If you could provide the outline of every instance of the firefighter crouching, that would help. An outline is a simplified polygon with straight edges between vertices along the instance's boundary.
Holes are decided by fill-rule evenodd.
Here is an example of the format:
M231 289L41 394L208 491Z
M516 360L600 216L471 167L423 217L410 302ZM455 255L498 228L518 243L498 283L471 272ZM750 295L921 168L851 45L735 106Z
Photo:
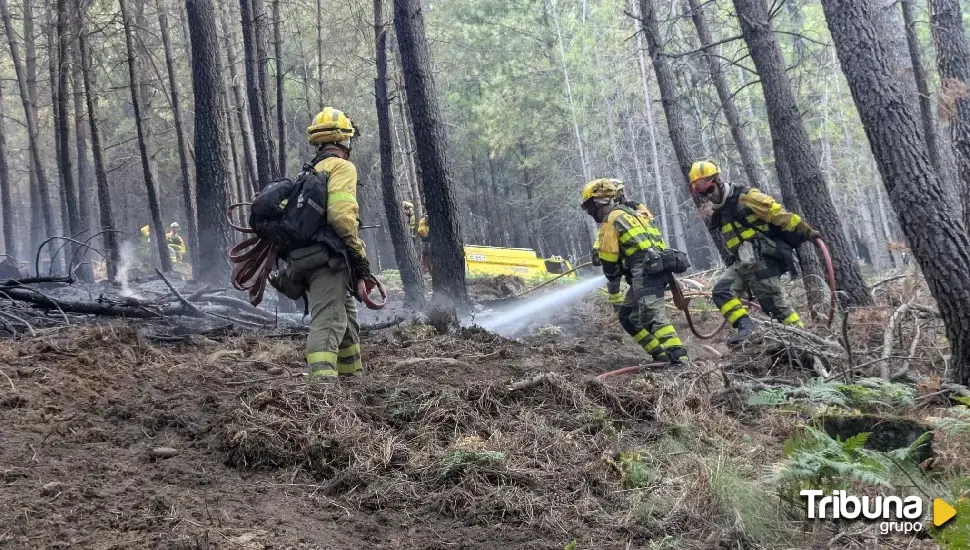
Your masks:
M682 366L688 357L681 340L666 314L664 292L672 280L671 273L681 273L689 267L686 257L682 252L668 249L659 230L652 224L652 216L644 205L622 200L622 182L610 179L597 179L588 183L582 191L581 206L599 225L593 257L599 259L608 282L609 300L618 314L620 322L626 332L656 360L668 362L674 366ZM630 286L625 296L620 290L621 281L625 277Z
M758 301L763 311L785 325L803 327L800 315L789 305L782 288L780 278L785 272L794 272L793 247L821 236L819 232L802 220L799 215L789 212L771 197L753 188L733 185L723 179L718 168L712 161L694 162L689 175L691 193L699 195L710 202L715 210L709 223L711 228L719 228L730 255L730 265L714 286L712 299L724 317L737 329L737 333L726 340L729 345L736 345L752 334L754 324L740 299L742 291L747 288Z
M327 106L313 120L307 131L309 143L316 147L316 155L310 164L318 173L326 175L327 186L326 223L320 243L288 251L284 272L270 276L270 284L294 300L304 294L311 314L306 357L311 381L334 380L338 375L353 375L361 369L359 325L355 298L350 289L356 287L358 281L366 281L369 288L375 280L371 274L363 243L358 234L357 169L349 159L352 141L358 132L347 114Z

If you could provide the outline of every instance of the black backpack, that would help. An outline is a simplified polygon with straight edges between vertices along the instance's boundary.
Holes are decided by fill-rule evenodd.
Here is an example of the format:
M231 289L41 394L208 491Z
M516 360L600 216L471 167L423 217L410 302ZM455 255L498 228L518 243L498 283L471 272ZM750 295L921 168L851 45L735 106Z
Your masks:
M249 224L257 236L273 243L283 252L321 242L327 225L328 173L317 173L313 166L327 156L314 158L311 164L305 164L299 176L294 181L284 177L273 181L256 195L252 203Z

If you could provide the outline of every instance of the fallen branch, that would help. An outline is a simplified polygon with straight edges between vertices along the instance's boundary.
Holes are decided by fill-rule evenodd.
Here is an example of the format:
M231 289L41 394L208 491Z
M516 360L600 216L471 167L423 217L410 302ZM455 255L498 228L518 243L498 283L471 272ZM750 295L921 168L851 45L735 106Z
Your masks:
M62 283L71 284L75 281L73 277L69 276L38 276L36 277L26 277L18 279L9 279L0 281L0 287L10 287L23 286L28 284L45 283Z
M268 321L276 321L277 317L275 314L259 308L252 305L246 301L226 296L206 296L196 299L197 302L204 302L222 305L234 308Z
M893 314L890 318L887 326L884 332L883 349L882 358L887 360L892 353L894 336L897 320L903 315L910 310L912 303L912 299L901 305ZM888 362L884 362L880 369L880 377L888 380L890 377L890 367Z
M181 294L161 271L155 267L155 271L166 285L170 289L181 304L186 308L190 315L197 317L204 317L205 313L198 309L195 305L191 303Z
M136 318L156 318L168 315L180 315L185 313L185 306L171 307L162 307L151 309L144 305L135 307L102 302L86 302L66 300L56 300L29 288L13 288L3 291L11 300L25 302L41 309L55 309L62 313L72 313L86 315L97 315Z
M512 384L505 389L510 392L517 391L534 387L553 377L558 375L553 372L547 372L535 376Z

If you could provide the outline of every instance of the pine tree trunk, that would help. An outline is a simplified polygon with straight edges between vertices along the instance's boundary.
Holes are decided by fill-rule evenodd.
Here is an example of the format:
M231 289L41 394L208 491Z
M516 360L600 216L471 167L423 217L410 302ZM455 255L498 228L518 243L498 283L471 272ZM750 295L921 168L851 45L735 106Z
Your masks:
M902 87L892 72L891 54L882 40L869 3L852 0L823 0L822 4L837 52L885 186L928 285L937 302L951 344L954 379L963 384L970 384L970 282L966 275L970 270L970 236L956 209L950 205L940 179L932 168L928 151L918 120L919 116L915 105L907 101Z
M253 0L240 0L242 19L243 41L245 53L246 76L248 101L250 116L252 123L252 135L255 147L256 163L256 184L257 190L269 184L275 171L274 164L270 150L268 121L265 115L267 111L265 104L266 98L266 92L262 84L259 55L256 44L258 40L257 25L254 19Z
M76 50L72 49L71 57L72 61L71 73L76 155L78 179L78 207L79 227L81 231L87 231L91 229L91 211L92 199L91 194L92 184L90 164L88 160L83 101L83 86L81 81L79 56ZM94 281L93 265L89 262L82 262L77 268L78 277L84 281ZM73 24L80 25L80 14L75 10L75 20ZM88 253L90 259L94 260L94 254L81 250Z
M282 25L279 0L273 0L273 13L275 72L276 110L278 149L278 176L287 174L286 157L286 130L285 107L285 76L286 72L283 67L282 58Z
M324 65L323 26L323 21L325 20L322 0L316 0L316 45L317 79L317 88L318 102L321 108L326 104L325 100L323 84L324 80Z
M557 10L556 0L550 0L550 6L549 10L552 16L557 36L557 42L560 55L561 67L563 75L567 103L567 107L570 111L572 124L581 166L584 183L592 180L592 173L581 134L577 112L577 107L574 101L569 73L566 58L565 46L563 40L562 33Z
M676 84L669 60L665 55L663 49L663 40L659 33L659 27L654 0L639 0L641 25L660 91L661 101L667 122L668 130L681 176L673 185L672 215L674 219L674 238L675 246L685 252L689 252L684 235L677 205L682 203L688 198L688 175L694 159L691 153L685 127L686 116L682 106L679 102ZM710 228L709 233L722 258L728 258L728 253L720 236L720 228ZM665 195L672 190L659 190Z
M922 124L932 164L942 176L942 169L943 165L940 152L935 118L932 107L932 99L927 81L926 71L923 64L921 50L915 26L915 9L913 4L916 0L900 0L904 23L906 30L907 44L913 70L913 74L918 95Z
M269 42L269 18L263 0L250 0L252 4L254 29L255 33L255 48L257 64L259 85L258 92L261 97L260 104L263 110L262 116L266 126L266 140L268 147L268 157L271 178L275 179L279 176L278 169L275 139L271 130L272 111L269 100L269 84L268 69L269 55L267 49Z
M161 1L157 1L158 17L166 64L167 74L171 96L172 113L176 133L180 171L182 193L187 227L188 247L193 275L199 273L200 257L198 246L198 220L196 212L195 195L190 174L189 157L186 146L184 128L182 118L181 101L172 49L167 15Z
M394 21L401 57L408 103L414 130L424 192L427 199L428 216L430 227L432 287L436 295L440 295L460 309L467 308L468 300L465 279L463 243L450 168L447 160L446 139L437 92L430 66L430 59L420 0L394 0Z
M99 217L101 229L104 233L102 239L108 251L107 264L107 275L109 281L115 281L120 260L120 247L116 231L111 197L102 145L98 116L96 111L97 101L91 78L91 63L86 34L82 23L79 35L79 47L81 59L81 66L88 117L95 176L97 183L99 210ZM81 0L76 0L79 8Z
M634 15L634 31L636 36L638 67L644 102L644 112L646 116L650 147L654 181L654 185L657 196L658 213L661 221L661 229L665 238L670 238L670 222L667 210L667 195L664 191L664 179L661 175L661 164L658 149L658 134L653 114L653 108L645 60L643 53L643 35L639 17L639 9L637 0L631 0L631 11ZM643 200L646 204L646 195L644 191ZM681 243L674 245L680 247Z
M778 136L783 144L787 162L803 214L823 235L831 253L838 289L846 305L869 305L872 301L853 256L840 219L828 191L820 165L814 154L808 134L803 124L785 68L779 44L770 26L765 0L734 0L743 35L760 77L768 114L769 124L773 136Z
M797 251L801 270L802 282L806 292L806 301L812 313L812 318L817 318L825 302L822 283L826 278L813 244L806 243L798 247ZM794 188L793 178L786 161L786 156L781 141L773 138L773 145L775 157L775 166L784 205L791 211L799 211L800 207L797 194Z
M233 24L230 17L230 7L227 1L221 12L221 20L223 31L223 41L229 68L230 82L228 87L232 89L235 105L232 109L235 113L242 141L244 170L236 175L248 183L250 191L254 192L259 188L255 148L250 119L246 112L246 95L240 78L237 71L237 60L235 50L235 33Z
M688 0L690 6L692 18L704 51L708 72L711 77L720 101L725 118L728 122L733 139L741 158L742 164L751 186L761 189L766 189L767 177L754 153L751 143L745 135L733 97L722 71L717 57L713 56L711 46L713 39L700 0Z
M68 194L68 186L64 178L61 162L65 142L69 142L69 133L62 141L60 129L62 114L59 98L60 85L58 80L59 68L59 53L57 30L57 13L56 6L48 14L48 19L46 28L48 45L48 70L51 112L52 116L52 130L54 146L54 161L57 168L56 173L58 182L57 191L60 220L59 236L73 237L77 236L72 230L71 217L69 213L69 203L73 203ZM56 266L66 274L70 273L72 267L69 263L74 254L75 244L69 241L51 243L52 248L57 251L59 256L57 260L61 265ZM74 176L69 170L69 178ZM66 151L69 160L69 149Z
M24 0L22 6L24 38L24 67L26 75L29 103L34 111L35 121L38 102L35 39L33 19L33 6L34 0ZM45 223L42 202L49 199L49 193L42 193L35 162L30 152L29 169L31 208L30 250L36 250L48 233Z
M231 243L226 215L229 193L229 170L226 164L229 158L227 139L222 128L226 110L223 99L222 73L218 45L218 32L214 7L212 0L186 0L186 7L192 46L192 69L195 106L196 198L199 209L199 243L201 268L197 279L214 284L223 284L229 278L229 265L226 254Z
M2 222L4 249L5 254L16 257L18 253L16 245L17 239L13 215L12 193L7 156L6 145L4 104L3 91L0 86L0 216L2 216Z
M135 55L131 15L127 4L128 0L119 0L122 15L127 53L127 62L135 123L142 169L146 188L151 221L151 227L152 239L159 257L159 264L163 272L169 272L172 268L168 245L164 237L165 233L158 195L152 171L146 132L142 109L141 85L139 69L137 65Z
M940 93L941 110L949 120L952 140L961 182L960 190L963 201L964 223L970 225L970 87L970 49L967 45L959 0L930 0L931 12L930 16L932 32L937 52L937 63L942 83Z
M41 211L43 216L44 226L48 236L56 235L56 228L47 176L42 159L39 139L36 106L28 89L27 72L21 63L18 45L15 36L6 0L0 0L0 11L7 36L11 59L14 67L24 109L31 157L35 171ZM54 254L52 246L50 254Z
M395 184L393 169L393 148L390 124L390 102L388 97L387 74L387 56L386 47L387 33L384 27L382 0L374 0L374 18L377 76L375 80L375 96L378 127L382 191L388 229L405 292L406 300L414 307L421 307L424 302L424 283L414 242L401 214L400 202Z

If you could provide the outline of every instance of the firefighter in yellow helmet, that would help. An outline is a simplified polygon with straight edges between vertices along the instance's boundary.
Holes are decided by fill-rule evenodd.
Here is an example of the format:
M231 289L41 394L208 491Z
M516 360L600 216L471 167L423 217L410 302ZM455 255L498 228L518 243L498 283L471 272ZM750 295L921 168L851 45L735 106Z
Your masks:
M417 231L417 221L416 221L413 203L409 201L402 201L402 208L407 223L407 227L410 237L416 241Z
M187 251L186 245L182 237L179 232L180 228L179 224L176 222L172 222L170 226L170 231L166 235L166 239L172 258L173 262L182 262Z
M758 301L763 311L786 325L803 326L800 316L788 303L781 286L780 276L787 271L794 272L793 247L821 235L797 214L789 212L771 197L753 188L733 185L723 178L718 167L711 161L694 162L689 174L690 190L692 194L710 202L714 212L709 223L712 228L719 228L731 257L730 264L713 289L712 298L724 317L737 329L737 333L726 340L729 345L736 345L752 334L755 326L739 298L743 290L748 289Z
M327 220L321 243L289 251L283 272L270 277L271 284L289 297L295 298L305 293L311 315L306 356L311 381L332 380L339 375L353 375L361 368L359 326L354 293L358 280L373 281L364 247L358 233L357 169L349 159L353 141L358 135L357 129L346 114L332 107L326 107L314 117L307 131L308 143L315 148L315 157L309 164L319 173L327 175L328 197L326 208Z
M617 312L623 329L656 360L669 362L672 366L682 366L687 356L681 340L666 314L664 294L673 273L687 270L686 257L683 253L668 249L659 230L652 222L653 217L644 205L623 200L621 181L609 179L596 179L588 183L582 191L581 202L582 209L599 224L594 253L598 257L608 281L609 300ZM620 284L625 277L630 286L625 296L620 292Z

